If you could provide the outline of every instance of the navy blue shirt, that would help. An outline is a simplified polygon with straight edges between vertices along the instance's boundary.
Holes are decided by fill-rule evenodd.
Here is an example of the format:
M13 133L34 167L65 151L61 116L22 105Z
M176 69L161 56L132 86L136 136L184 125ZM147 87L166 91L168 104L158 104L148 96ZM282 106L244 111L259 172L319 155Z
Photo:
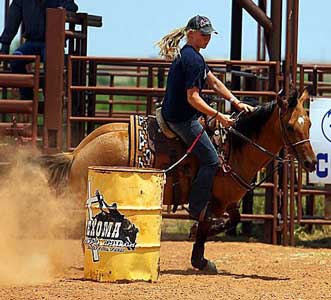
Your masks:
M17 33L22 21L24 25L23 35L27 40L45 42L46 17L46 8L53 8L62 7L69 11L75 12L78 10L78 6L74 2L74 0L13 0L9 8L9 13L6 25L4 30L0 38L1 43L9 45Z
M187 90L194 87L198 88L200 93L205 84L209 69L202 55L189 45L185 45L181 50L181 54L174 60L170 67L168 75L166 91L165 97L162 106L162 114L166 121L174 122L175 123L189 120L195 116L198 116L199 112L188 103L187 94Z

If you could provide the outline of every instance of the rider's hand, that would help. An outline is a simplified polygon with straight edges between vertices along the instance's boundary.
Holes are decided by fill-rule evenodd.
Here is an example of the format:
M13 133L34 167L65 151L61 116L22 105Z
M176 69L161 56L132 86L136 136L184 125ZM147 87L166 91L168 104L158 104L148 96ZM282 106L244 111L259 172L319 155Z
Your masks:
M223 114L219 112L218 113L216 116L216 120L220 122L225 128L230 127L234 122L234 120L230 117L231 116L227 114Z
M234 96L229 100L231 103L237 110L242 111L249 112L253 112L255 108L249 105L244 103L239 100Z
M235 104L236 106L236 108L240 111L244 110L246 112L253 112L255 108L249 105L239 101Z

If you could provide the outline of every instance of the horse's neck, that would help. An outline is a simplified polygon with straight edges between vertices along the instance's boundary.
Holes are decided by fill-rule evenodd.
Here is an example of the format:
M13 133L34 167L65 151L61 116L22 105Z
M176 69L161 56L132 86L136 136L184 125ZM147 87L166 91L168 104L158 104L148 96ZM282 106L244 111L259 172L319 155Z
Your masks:
M272 160L271 156L257 149L254 145L247 144L242 147L243 148L235 153L230 157L230 165L241 177L249 182L252 180L259 170ZM259 145L263 147L274 154L277 154L280 150L283 144L283 140L282 138L278 107L275 107L273 112L267 122L266 122L259 135L254 141Z

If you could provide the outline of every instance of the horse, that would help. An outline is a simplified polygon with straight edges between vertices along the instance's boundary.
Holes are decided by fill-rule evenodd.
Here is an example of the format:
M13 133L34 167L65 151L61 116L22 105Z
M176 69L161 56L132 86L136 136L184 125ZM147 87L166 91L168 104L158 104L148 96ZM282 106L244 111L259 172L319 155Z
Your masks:
M229 209L235 207L247 191L249 185L259 170L275 158L277 153L286 145L307 172L315 171L316 158L309 139L309 131L311 123L303 104L310 99L309 90L305 89L300 98L297 91L291 92L289 96L277 96L274 101L260 105L252 112L245 115L237 121L233 131L229 131L230 148L227 160L227 166L230 166L231 171L226 171L221 167L215 176L212 191L213 205L212 210L214 215L221 217L227 209L230 219L235 219L236 210ZM57 185L69 184L72 192L80 195L77 199L85 199L85 187L87 186L88 166L128 166L129 156L128 123L111 123L98 127L83 140L72 153L62 153L50 156L45 160L50 172L50 182ZM211 273L217 272L215 264L204 257L204 246L210 231L210 224L199 221L191 257L191 263L194 268ZM245 136L250 142L243 140L241 136Z

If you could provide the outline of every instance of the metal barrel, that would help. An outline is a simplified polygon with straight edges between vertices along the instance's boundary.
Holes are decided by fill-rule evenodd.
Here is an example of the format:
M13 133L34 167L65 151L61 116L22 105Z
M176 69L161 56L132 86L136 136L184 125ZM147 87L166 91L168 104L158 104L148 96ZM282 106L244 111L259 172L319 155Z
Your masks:
M84 264L84 278L99 281L132 281L139 280L155 282L159 276L160 242L162 216L161 214L165 176L163 171L155 169L143 169L124 167L89 167L88 176L88 195L86 205L86 222L84 244L85 251Z

